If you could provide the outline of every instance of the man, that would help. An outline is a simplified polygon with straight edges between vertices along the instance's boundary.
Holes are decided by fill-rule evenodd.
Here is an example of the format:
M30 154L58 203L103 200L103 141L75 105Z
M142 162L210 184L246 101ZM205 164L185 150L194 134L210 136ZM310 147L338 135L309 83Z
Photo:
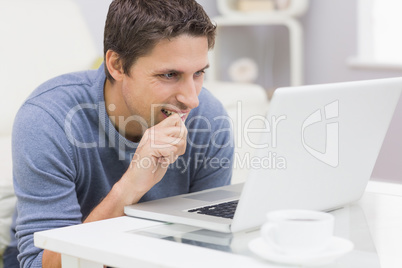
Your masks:
M214 46L215 28L201 7L194 0L114 0L110 6L105 26L104 45L104 63L98 70L64 75L48 81L35 90L22 106L15 120L13 134L13 161L15 190L18 200L16 219L13 224L16 239L8 249L5 258L6 267L12 267L11 262L17 253L21 267L61 267L61 259L59 254L34 247L33 233L38 231L105 219L124 215L123 207L130 204L224 185L230 183L233 153L233 140L230 123L222 106L208 91L202 88L204 72L208 65L207 52ZM215 168L218 161L221 168Z

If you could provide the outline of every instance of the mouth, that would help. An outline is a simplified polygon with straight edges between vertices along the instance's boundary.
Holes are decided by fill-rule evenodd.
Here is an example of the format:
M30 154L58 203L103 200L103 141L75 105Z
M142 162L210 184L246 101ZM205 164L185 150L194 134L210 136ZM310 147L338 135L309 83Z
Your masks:
M163 108L161 110L163 114L167 117L171 116L172 115L177 113L183 121L185 120L188 113L182 113L169 110L167 110Z

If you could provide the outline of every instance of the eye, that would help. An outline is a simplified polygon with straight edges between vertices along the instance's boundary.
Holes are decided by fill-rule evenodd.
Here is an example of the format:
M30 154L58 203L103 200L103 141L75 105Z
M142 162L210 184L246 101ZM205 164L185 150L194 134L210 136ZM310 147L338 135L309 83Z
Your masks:
M167 79L172 79L177 77L178 75L177 73L173 72L170 73L162 74L160 76Z
M205 72L204 70L200 71L199 71L194 74L197 78L198 77L202 76Z

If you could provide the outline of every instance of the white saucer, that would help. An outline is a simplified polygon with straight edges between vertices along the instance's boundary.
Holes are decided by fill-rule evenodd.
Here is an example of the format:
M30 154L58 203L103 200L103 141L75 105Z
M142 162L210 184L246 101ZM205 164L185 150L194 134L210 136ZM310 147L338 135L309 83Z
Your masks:
M332 237L330 244L326 249L320 252L314 254L302 255L294 255L281 253L273 249L263 241L264 240L260 237L253 240L249 243L249 249L254 253L260 257L267 260L278 263L288 264L305 265L311 266L327 264L332 262L337 258L353 250L354 246L352 242L346 239L337 237Z

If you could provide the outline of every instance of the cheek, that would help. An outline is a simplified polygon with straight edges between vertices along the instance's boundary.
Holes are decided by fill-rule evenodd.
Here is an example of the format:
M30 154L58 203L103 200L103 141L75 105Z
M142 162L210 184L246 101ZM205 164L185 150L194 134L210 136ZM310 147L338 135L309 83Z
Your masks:
M147 82L140 79L133 78L129 78L131 79L124 80L122 86L123 94L125 98L131 102L141 103L146 101L151 91L150 92L148 84Z
M143 92L148 94L156 99L160 99L159 98L164 95L167 96L169 92L165 86L156 79L151 79L148 84L147 91L148 92Z
M136 100L138 100L138 96L136 95L136 91L132 89L129 85L126 84L125 86L123 83L122 89L122 93L124 100L124 101L130 110L134 107L132 106L137 106L137 104Z
M168 83L164 83L156 79L152 81L149 85L149 94L152 98L155 103L156 101L159 105L160 104L166 103L166 100L170 99L175 96L174 95L177 90L177 85Z
M195 86L196 86L196 90L198 96L199 95L202 89L203 85L203 80L198 82L197 82Z

